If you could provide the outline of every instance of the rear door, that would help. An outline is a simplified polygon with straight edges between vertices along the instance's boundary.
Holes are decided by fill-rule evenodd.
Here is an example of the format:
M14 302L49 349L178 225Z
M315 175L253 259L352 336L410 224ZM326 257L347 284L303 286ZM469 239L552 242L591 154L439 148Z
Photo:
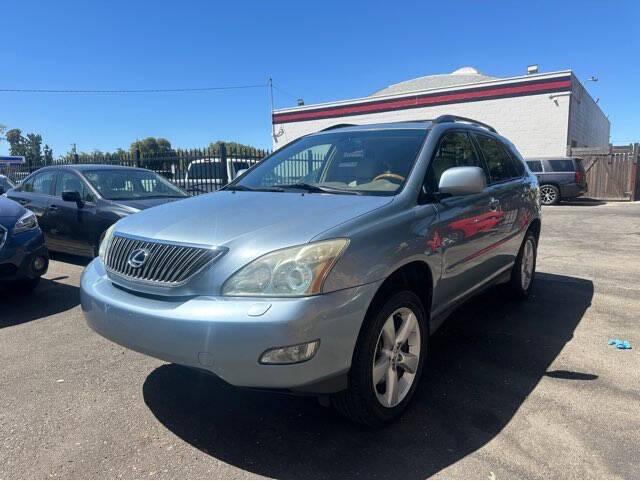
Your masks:
M489 192L485 191L477 194L442 198L435 204L438 214L433 237L427 241L427 248L432 251L441 251L442 265L440 287L437 291L433 306L439 306L436 315L486 281L490 273L486 251L492 242L494 226L492 221L494 214L491 209ZM474 166L482 168L486 172L486 168L467 131L459 130L445 132L440 140L435 154L429 166L425 183L425 192L437 192L439 181L443 172L451 167Z
M492 230L489 257L489 263L493 272L500 272L511 266L515 260L519 249L522 225L521 218L526 213L521 210L527 206L525 201L528 184L525 180L525 168L521 161L497 138L484 134L474 133L474 137L489 171L490 182L488 192L490 197Z

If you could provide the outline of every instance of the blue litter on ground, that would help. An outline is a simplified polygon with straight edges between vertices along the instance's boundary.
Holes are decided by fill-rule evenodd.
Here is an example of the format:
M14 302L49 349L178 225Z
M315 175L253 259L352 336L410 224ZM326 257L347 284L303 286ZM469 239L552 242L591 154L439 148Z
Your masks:
M618 349L632 349L632 348L629 341L625 340L615 339L609 339L608 344L614 346Z

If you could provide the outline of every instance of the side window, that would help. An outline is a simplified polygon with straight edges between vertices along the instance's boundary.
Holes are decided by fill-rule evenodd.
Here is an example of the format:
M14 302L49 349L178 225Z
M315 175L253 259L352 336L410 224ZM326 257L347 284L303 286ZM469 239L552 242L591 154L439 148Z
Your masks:
M83 181L75 174L71 172L62 171L59 175L57 179L55 191L55 196L61 198L62 192L69 191L74 191L79 192L83 201L88 202L93 202L94 200L93 196Z
M55 176L55 171L47 171L36 175L30 180L28 186L26 183L23 191L47 195L51 195L51 190Z
M441 175L446 170L453 167L470 166L479 167L485 169L473 145L469 136L466 132L450 132L444 134L440 140L437 150L430 164L427 172L426 185L429 191L433 192L437 191Z
M474 134L477 140L488 167L491 180L491 184L504 181L520 176L512 159L499 141L490 137L483 135Z
M543 172L542 163L540 160L529 160L527 161L526 161L529 168L532 172Z
M547 160L547 162L553 172L575 172L572 159L553 159L551 160Z

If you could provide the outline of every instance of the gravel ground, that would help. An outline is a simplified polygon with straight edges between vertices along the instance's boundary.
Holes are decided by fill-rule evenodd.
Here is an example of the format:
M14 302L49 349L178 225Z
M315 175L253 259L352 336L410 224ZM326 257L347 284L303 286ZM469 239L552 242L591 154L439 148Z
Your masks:
M233 389L210 377L128 351L94 334L85 324L79 305L78 283L83 260L57 257L35 294L24 297L0 296L0 478L427 478L636 478L640 470L640 323L640 203L579 203L545 208L534 297L525 303L502 302L499 287L486 293L455 313L432 339L428 372L409 411L399 422L381 430L368 430L350 424L313 400ZM606 344L610 337L629 339L635 349L621 352Z

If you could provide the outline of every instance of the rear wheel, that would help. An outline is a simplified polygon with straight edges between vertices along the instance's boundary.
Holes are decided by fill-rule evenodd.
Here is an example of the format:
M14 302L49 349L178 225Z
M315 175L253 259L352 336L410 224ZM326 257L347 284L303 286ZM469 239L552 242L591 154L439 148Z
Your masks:
M402 291L393 295L370 315L358 340L349 377L349 388L333 396L333 405L344 415L355 422L372 426L381 425L391 421L400 415L411 401L420 378L427 352L427 344L428 332L425 312L419 297L411 291Z
M542 205L553 205L558 203L560 199L560 193L557 187L549 184L545 184L540 187L540 197Z
M512 292L517 299L527 299L530 293L535 279L535 274L537 255L537 244L535 235L530 231L528 231L522 244L517 258L512 270L511 278L509 283Z

